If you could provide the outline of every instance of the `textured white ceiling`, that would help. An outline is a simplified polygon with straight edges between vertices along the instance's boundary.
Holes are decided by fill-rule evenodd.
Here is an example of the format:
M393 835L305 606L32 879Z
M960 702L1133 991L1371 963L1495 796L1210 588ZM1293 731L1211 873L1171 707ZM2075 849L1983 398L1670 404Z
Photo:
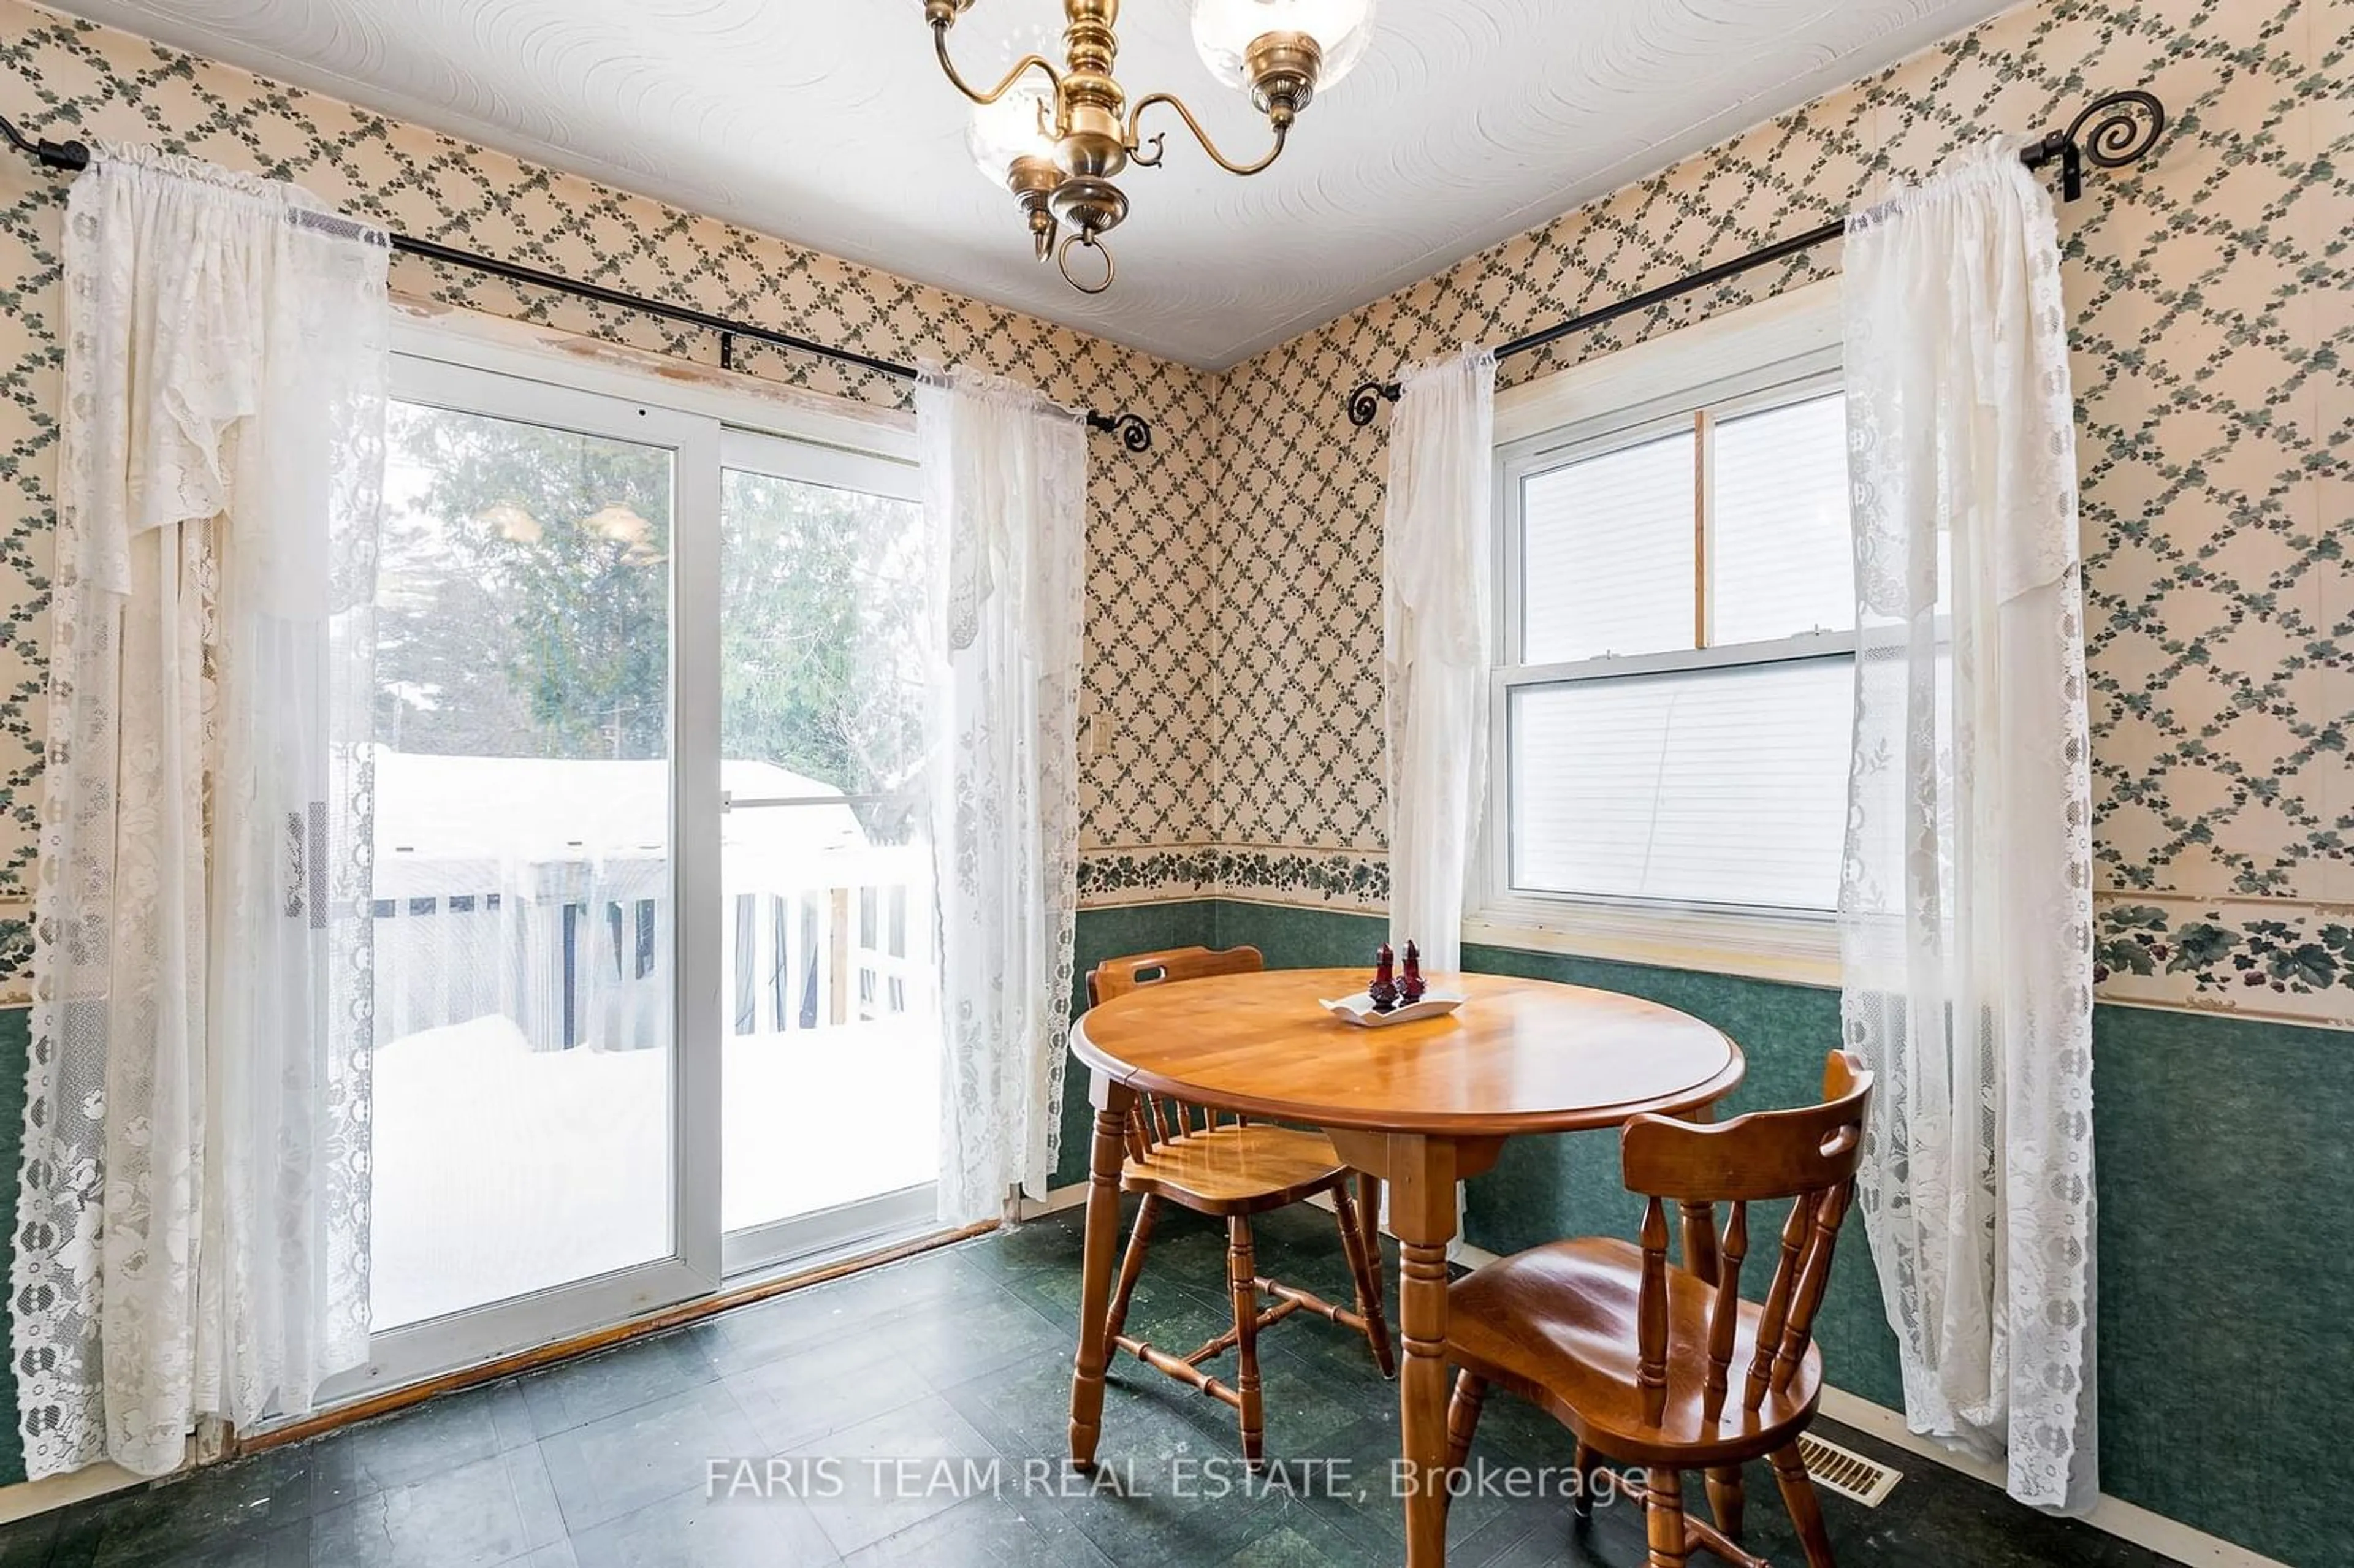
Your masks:
M1034 262L1013 201L977 174L964 149L965 103L938 75L917 0L67 0L70 11L487 144L1199 366L1225 366L1990 15L2009 0L1384 0L1372 49L1352 77L1306 111L1285 156L1268 174L1240 180L1213 169L1172 119L1167 164L1126 175L1133 213L1111 238L1120 273L1112 291L1090 300ZM1240 93L1216 85L1192 49L1186 0L1130 0L1121 17L1120 77L1133 97L1168 88L1191 101L1232 157L1256 156L1266 132ZM1055 0L985 0L951 35L966 76L983 79L1058 22Z

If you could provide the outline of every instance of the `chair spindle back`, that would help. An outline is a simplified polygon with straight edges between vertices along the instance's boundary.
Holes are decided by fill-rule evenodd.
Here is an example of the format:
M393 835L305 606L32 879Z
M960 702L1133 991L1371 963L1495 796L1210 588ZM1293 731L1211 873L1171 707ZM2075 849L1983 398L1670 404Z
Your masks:
M1839 1228L1850 1203L1872 1076L1858 1056L1835 1050L1826 1064L1822 1104L1800 1108L1755 1113L1718 1126L1701 1126L1651 1114L1631 1119L1621 1137L1624 1185L1648 1199L1641 1235L1644 1256L1638 1304L1638 1383L1648 1421L1661 1421L1667 1395L1670 1329L1668 1203L1732 1206L1720 1245L1706 1333L1705 1417L1712 1423L1723 1413L1740 1319L1740 1274L1749 1245L1747 1206L1755 1201L1793 1200L1744 1381L1744 1409L1755 1414L1768 1393L1785 1390L1804 1361L1828 1279Z
M1098 1006L1143 987L1214 976L1263 971L1263 954L1255 947L1241 946L1223 950L1193 946L1108 959L1088 972L1087 982L1089 1006ZM1168 1097L1140 1095L1127 1129L1129 1153L1139 1160L1147 1157L1153 1146L1211 1130L1221 1125L1242 1125L1242 1117L1229 1114L1224 1118L1209 1107L1194 1107Z

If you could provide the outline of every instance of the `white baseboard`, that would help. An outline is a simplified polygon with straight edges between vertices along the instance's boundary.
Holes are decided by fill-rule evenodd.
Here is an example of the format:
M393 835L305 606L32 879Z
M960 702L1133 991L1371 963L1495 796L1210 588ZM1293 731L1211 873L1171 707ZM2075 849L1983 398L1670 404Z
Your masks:
M2083 1520L2093 1527L2195 1568L2285 1568L2289 1565L2134 1504L2103 1494ZM2000 1489L2008 1478L2001 1468L1912 1432L1902 1414L1826 1384L1819 1405L1821 1415L1913 1454L1918 1455ZM1464 1243L1459 1249L1459 1261L1475 1267L1495 1261L1496 1255Z
M2289 1568L2277 1561L2134 1504L2103 1494L2083 1520L2091 1526L2195 1568ZM2001 1468L1911 1431L1903 1414L1844 1391L1825 1386L1819 1407L1823 1416L2000 1489L2007 1479Z
M2094 1528L2196 1568L2290 1568L2286 1564L2138 1506L2104 1494L2084 1520ZM1911 1432L1903 1414L1835 1387L1825 1386L1819 1409L1825 1417L2000 1489L2006 1479L2000 1468ZM139 1477L103 1462L74 1473L0 1488L0 1524L142 1484ZM1085 1204L1088 1184L1081 1182L1051 1190L1044 1200L1023 1200L1020 1217L1032 1220ZM1458 1238L1449 1256L1467 1266L1477 1267L1497 1261L1497 1255Z
M143 1485L143 1478L105 1461L69 1473L0 1488L0 1524L13 1522L97 1497Z
M1025 1222L1086 1204L1089 1183L1082 1181L1049 1190L1044 1199L1035 1200L1024 1197L1020 1200L1018 1218Z
M2093 1527L2194 1568L2291 1568L2286 1564L2135 1504L2104 1494L2083 1520ZM2007 1477L2000 1468L1912 1432L1902 1414L1827 1384L1819 1407L1825 1417L2001 1489ZM1498 1255L1458 1238L1449 1250L1449 1259L1473 1269L1497 1261ZM1087 1187L1082 1183L1054 1191L1036 1212L1042 1214L1084 1203ZM1310 1200L1330 1209L1329 1199Z

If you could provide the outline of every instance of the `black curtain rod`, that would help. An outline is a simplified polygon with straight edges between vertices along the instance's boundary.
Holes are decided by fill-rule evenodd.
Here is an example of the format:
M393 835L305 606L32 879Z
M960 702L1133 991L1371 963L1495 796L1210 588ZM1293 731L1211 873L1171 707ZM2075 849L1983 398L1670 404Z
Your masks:
M2089 103L2063 132L2052 132L2021 150L2021 161L2031 169L2057 161L2061 167L2062 198L2072 202L2082 196L2084 164L2112 169L2138 161L2151 151L2168 122L2161 101L2146 90L2131 90L2106 95ZM1704 289L1750 270L1788 258L1843 236L1847 221L1842 218L1508 342L1494 350L1499 360L1546 346L1566 336L1649 309L1686 293ZM1381 401L1395 402L1402 394L1399 382L1365 381L1347 394L1349 421L1360 429L1372 424Z
M828 358L910 381L919 375L916 367L817 342L775 329L726 318L700 309L657 301L598 283L581 281L535 268L395 232L389 237L394 249L535 288L561 292L709 330L718 334L722 368L733 368L735 338L742 337ZM88 167L91 154L84 143L28 139L11 121L0 116L0 134L9 145L50 168L77 173ZM1152 446L1151 426L1140 416L1125 411L1110 415L1090 411L1085 416L1089 428L1117 435L1127 450L1141 453Z

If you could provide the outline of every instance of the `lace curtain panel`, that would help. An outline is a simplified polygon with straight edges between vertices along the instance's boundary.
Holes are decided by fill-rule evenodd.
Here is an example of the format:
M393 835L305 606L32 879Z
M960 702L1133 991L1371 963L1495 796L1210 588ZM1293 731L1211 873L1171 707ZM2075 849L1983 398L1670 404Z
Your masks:
M1078 860L1077 721L1082 652L1087 440L1083 418L1002 378L925 371L916 398L935 577L933 620L943 637L936 682L933 838L939 916L946 1059L943 1064L938 1198L942 1221L959 1224L1000 1216L1015 1187L1044 1197L1059 1151L1058 1124L1073 980Z
M67 343L27 1096L11 1314L27 1472L37 1478L105 1458L146 1477L176 1468L196 1422L216 1416L240 1426L311 1409L321 1380L363 1361L368 1340L369 789L363 732L373 705L371 623L389 325L386 236L328 213L302 191L138 147L104 146L70 191L65 245Z
M1860 633L1850 809L1840 905L1845 1036L1878 1074L1858 1194L1902 1363L1911 1427L2006 1466L2012 1497L2051 1510L2081 1511L2096 1499L2090 789L2073 406L2055 224L2049 196L2005 141L1961 154L1931 182L1850 220L1845 256L1846 370Z
M1484 800L1487 773L1495 359L1491 351L1473 350L1406 375L1391 428L1383 541L1385 734L1391 880L1390 941L1401 953L1407 939L1418 944L1426 968L1437 971L1459 969L1467 874Z

